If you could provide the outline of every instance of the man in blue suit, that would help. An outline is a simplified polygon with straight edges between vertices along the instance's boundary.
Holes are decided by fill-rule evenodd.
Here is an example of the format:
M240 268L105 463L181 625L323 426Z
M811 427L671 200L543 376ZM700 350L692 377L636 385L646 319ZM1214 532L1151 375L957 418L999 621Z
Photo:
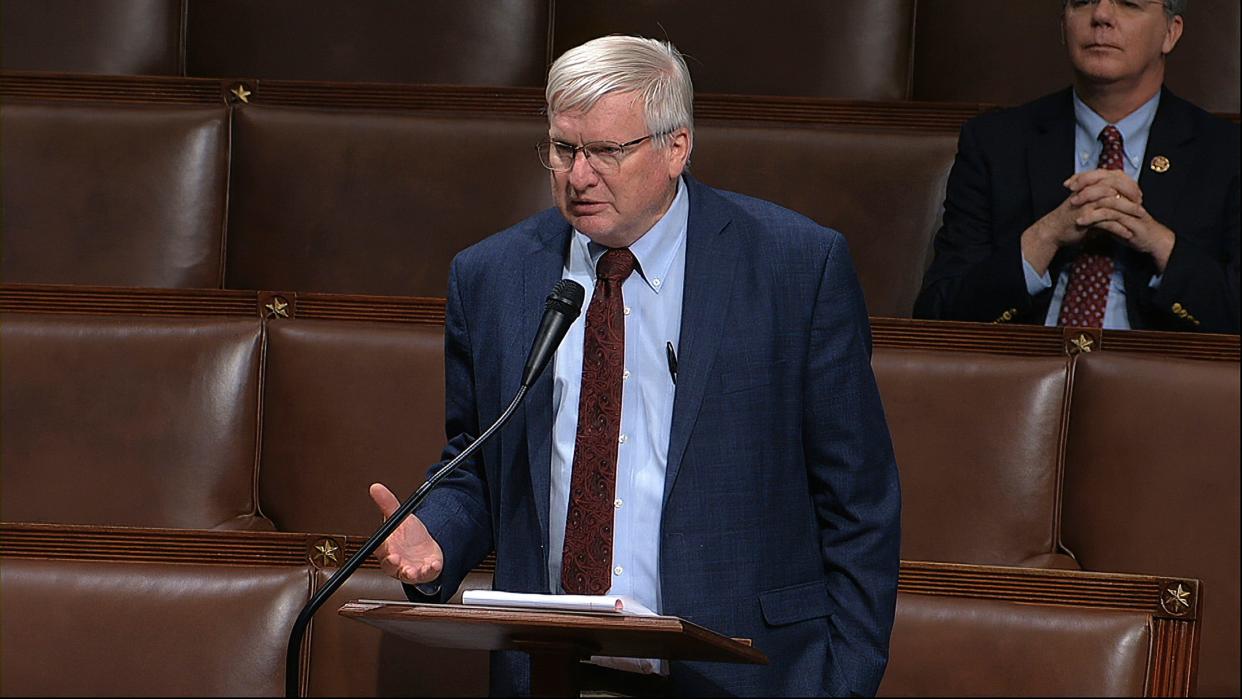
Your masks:
M460 253L452 265L446 320L447 446L443 457L451 459L499 416L516 392L547 293L562 278L577 279L588 289L587 309L563 342L551 369L532 386L523 410L458 473L446 480L376 554L385 572L405 582L412 600L443 601L490 551L496 551L495 590L625 595L662 614L675 615L726 635L750 638L771 660L767 666L672 661L646 688L662 693L696 695L873 695L884 672L895 605L899 554L899 486L890 438L870 364L870 331L861 291L842 235L770 203L709 188L685 174L693 143L691 82L681 55L667 42L612 35L569 50L550 67L547 90L550 138L538 147L557 205ZM492 658L492 690L500 695L529 692L529 660L519 654L499 653ZM376 483L371 494L387 517L399 504L387 489Z

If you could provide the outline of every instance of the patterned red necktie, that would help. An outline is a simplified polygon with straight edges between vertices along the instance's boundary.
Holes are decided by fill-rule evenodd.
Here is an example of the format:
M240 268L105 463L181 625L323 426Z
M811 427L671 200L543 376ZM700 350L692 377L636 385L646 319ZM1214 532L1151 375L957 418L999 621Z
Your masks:
M1086 241L1084 249L1072 264L1066 290L1058 320L1058 326L1087 327L1102 328L1113 267L1113 258L1106 252L1092 251L1091 241ZM1099 139L1103 144L1098 166L1103 169L1122 170L1124 153L1122 135L1114 126L1108 125L1099 133ZM1106 243L1108 239L1105 232L1097 237L1098 242Z
M564 542L561 580L564 591L571 594L603 595L611 588L611 576L616 468L619 444L624 358L624 306L621 286L635 268L635 258L627 248L607 250L597 264L597 280L586 319L580 399Z

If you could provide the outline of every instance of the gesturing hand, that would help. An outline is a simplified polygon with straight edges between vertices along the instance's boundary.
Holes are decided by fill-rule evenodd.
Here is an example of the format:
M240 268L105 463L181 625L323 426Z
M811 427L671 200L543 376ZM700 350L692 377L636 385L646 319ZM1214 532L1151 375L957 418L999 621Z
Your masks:
M443 567L444 559L441 547L431 536L423 523L415 515L410 515L376 550L374 554L380 564L381 570L386 574L408 584L419 584L431 582L438 578ZM387 487L379 483L373 483L368 492L386 521L400 507L400 501Z

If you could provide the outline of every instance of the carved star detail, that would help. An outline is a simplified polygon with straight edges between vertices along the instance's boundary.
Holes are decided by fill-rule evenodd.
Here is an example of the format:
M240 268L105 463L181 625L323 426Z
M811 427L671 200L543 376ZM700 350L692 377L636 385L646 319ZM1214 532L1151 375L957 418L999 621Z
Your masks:
M1078 352L1091 352L1094 344L1093 339L1084 334L1082 334L1072 340L1071 343Z
M326 539L315 546L316 553L314 556L316 562L321 566L326 566L337 563L337 554L339 547L330 540Z
M239 84L230 91L244 103L248 103L248 97L253 93L243 84Z
M1190 605L1189 602L1190 592L1184 588L1182 584L1178 583L1176 588L1168 588L1165 592L1168 605L1176 609L1189 609Z
M272 302L264 306L268 311L268 318L276 317L288 318L288 304L286 300L281 297L275 297Z

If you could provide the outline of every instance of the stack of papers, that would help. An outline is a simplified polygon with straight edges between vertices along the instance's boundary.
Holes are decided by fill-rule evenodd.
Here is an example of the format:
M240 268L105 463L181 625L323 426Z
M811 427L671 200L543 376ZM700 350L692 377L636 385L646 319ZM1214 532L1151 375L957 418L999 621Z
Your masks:
M637 616L658 616L655 612L631 598L624 596L560 595L506 592L486 590L470 590L463 593L462 604L501 607L513 607L567 611L603 612Z

